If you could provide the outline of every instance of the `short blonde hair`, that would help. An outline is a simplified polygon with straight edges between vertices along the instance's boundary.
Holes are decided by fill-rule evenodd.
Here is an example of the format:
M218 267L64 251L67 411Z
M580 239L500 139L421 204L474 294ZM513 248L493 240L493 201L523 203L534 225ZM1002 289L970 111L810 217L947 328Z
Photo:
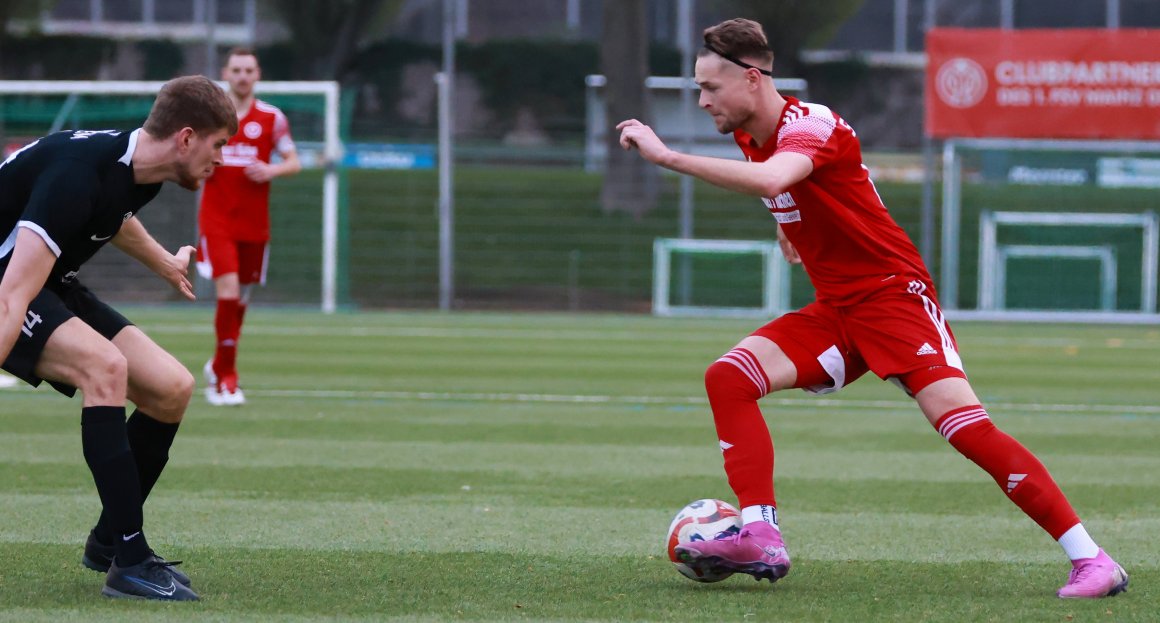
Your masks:
M754 21L735 17L703 30L703 36L705 47L698 55L702 56L714 52L730 60L750 58L771 66L775 58L761 24Z

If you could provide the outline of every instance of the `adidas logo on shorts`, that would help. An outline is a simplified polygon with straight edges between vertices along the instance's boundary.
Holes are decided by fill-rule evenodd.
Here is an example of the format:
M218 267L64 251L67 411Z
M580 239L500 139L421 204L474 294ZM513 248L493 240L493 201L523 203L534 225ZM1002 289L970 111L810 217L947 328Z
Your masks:
M923 343L923 345L917 350L916 355L934 355L938 353L938 351L931 347L929 343Z

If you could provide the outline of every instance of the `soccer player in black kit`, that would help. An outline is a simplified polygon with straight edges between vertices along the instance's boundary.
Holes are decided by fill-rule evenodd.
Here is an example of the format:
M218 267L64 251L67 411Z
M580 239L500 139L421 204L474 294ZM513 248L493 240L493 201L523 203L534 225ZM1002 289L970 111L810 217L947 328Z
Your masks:
M34 386L46 381L67 397L82 392L81 431L84 458L94 478L103 510L86 543L82 562L89 568L107 572L103 595L180 601L197 600L187 576L151 550L143 532L143 503L166 464L171 445L194 388L194 378L184 366L77 280L79 269L103 246L109 242L146 266L189 299L195 298L186 272L194 247L186 246L172 254L151 237L135 216L168 180L195 191L221 162L221 148L237 129L236 111L225 93L207 77L191 76L171 80L162 87L142 128L131 131L65 131L46 136L11 154L0 166L0 264L0 358L3 369ZM126 422L126 401L136 405Z

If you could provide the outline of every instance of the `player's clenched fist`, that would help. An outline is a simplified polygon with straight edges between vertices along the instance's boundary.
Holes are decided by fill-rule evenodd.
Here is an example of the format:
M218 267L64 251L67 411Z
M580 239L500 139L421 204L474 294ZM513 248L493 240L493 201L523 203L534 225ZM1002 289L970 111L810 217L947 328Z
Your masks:
M665 144L658 138L652 128L635 119L630 119L621 122L615 128L621 132L619 143L626 150L635 147L645 159L657 164L669 150Z

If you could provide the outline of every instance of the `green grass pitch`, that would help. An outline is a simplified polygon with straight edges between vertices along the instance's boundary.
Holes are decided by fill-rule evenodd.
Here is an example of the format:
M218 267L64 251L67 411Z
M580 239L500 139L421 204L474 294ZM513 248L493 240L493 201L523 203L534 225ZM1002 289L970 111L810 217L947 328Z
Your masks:
M693 498L720 497L731 501L701 381L704 368L754 327L757 321L668 319L621 315L376 313L322 314L256 309L248 318L239 361L250 404L239 409L212 409L197 395L176 442L169 467L145 508L149 540L165 557L180 559L204 600L195 604L126 603L100 597L101 576L79 565L82 544L99 505L80 450L79 401L23 387L0 391L0 615L2 621L674 621L1155 621L1160 615L1160 333L1156 327L970 324L956 325L968 371L995 420L1044 459L1097 540L1124 565L1133 579L1128 593L1109 600L1067 603L1053 597L1068 569L1058 546L1008 502L986 475L951 450L896 388L869 377L827 400L789 391L762 401L775 440L781 520L795 564L790 576L773 586L737 576L716 585L698 585L680 576L663 556L662 539L672 515ZM127 314L193 370L200 370L212 344L210 307L130 308Z

